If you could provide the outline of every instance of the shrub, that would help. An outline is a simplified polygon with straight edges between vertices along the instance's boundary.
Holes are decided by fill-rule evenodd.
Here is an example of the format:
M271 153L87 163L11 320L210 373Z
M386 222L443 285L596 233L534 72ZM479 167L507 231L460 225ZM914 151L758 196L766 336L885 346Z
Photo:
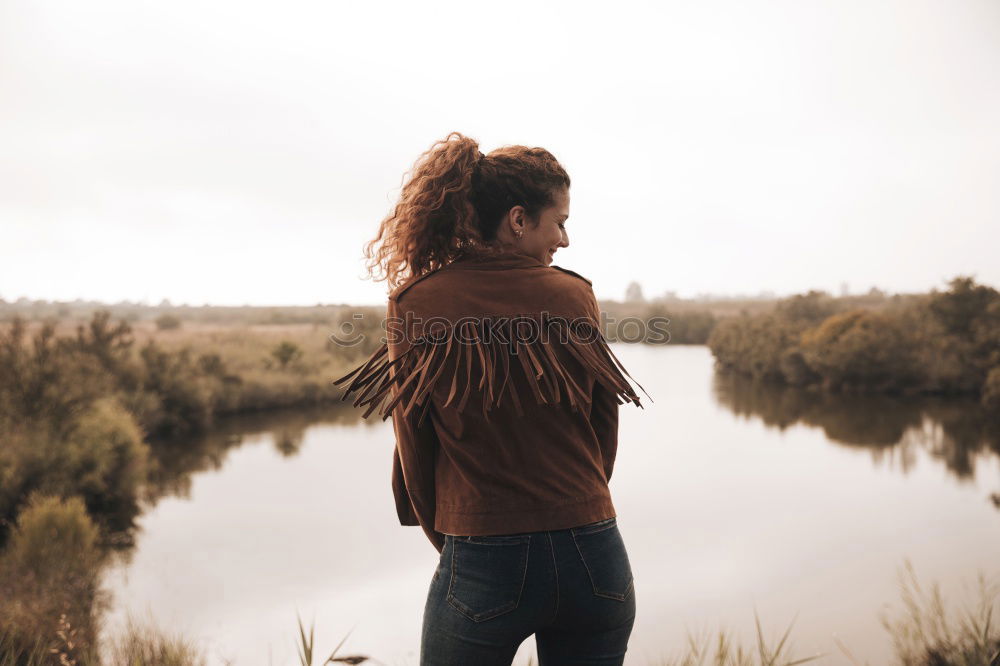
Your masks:
M149 449L133 417L114 398L104 398L95 403L90 411L80 418L63 449L64 466L69 473L73 490L83 498L92 516L135 514L138 493L146 477Z
M854 310L829 317L820 326L803 333L801 344L803 357L808 366L822 378L825 386L832 389L851 388L869 388L888 391L912 389L920 374L916 365L913 344L895 318L885 314L863 310Z
M972 608L966 607L957 611L946 606L938 583L932 583L929 591L925 592L918 583L912 563L906 558L905 567L896 574L900 584L904 611L894 618L884 609L878 614L881 624L891 636L898 666L961 666L996 665L1000 659L1000 632L993 623L993 617L1000 608L1000 585L990 580L980 571L977 576L979 598Z
M176 435L201 431L211 423L213 402L212 382L200 370L192 360L189 347L175 352L165 351L153 341L149 341L140 351L145 373L142 389L151 395L140 413L140 421L147 433L157 435Z
M760 379L773 378L798 387L821 383L826 389L980 395L985 404L994 405L996 389L988 387L988 374L1000 364L1000 292L963 276L949 282L949 290L900 299L898 295L886 302L881 294L875 294L882 310L871 310L871 299L850 301L863 308L842 312L845 301L833 299L823 292L814 291L779 301L772 313L720 320L707 341L719 368L733 370Z
M772 313L752 316L747 315L721 320L712 331L707 344L721 367L735 370L759 379L783 379L781 359L787 351L797 346L805 324L784 319Z
M992 303L1000 302L1000 292L986 285L977 285L971 277L958 276L951 280L949 291L942 293L933 293L928 306L929 310L941 323L949 334L961 337L972 337L978 320Z
M56 431L50 424L33 422L2 430L4 445L0 450L0 528L11 525L29 494L35 492L64 497L79 496L93 516L109 527L127 528L138 511L137 497L146 474L149 453L134 418L111 397L97 401L64 430ZM6 529L0 529L0 544L3 540Z
M158 330L175 330L180 328L182 324L182 320L177 316L169 314L162 314L154 320Z
M836 300L824 291L811 290L806 294L798 294L779 301L775 307L775 313L781 318L789 321L811 325L816 325L835 314L841 309Z
M96 398L112 389L114 382L98 356L82 351L74 341L56 338L54 324L46 321L29 342L26 338L26 325L19 317L12 324L7 332L0 332L0 415L16 421L45 420L58 429L70 421Z
M98 545L98 530L91 521L80 498L74 497L65 500L35 493L31 496L6 549L0 556L0 598L5 600L0 606L0 626L7 630L5 650L28 655L40 641L47 650L63 655L69 660L96 663L97 618L107 604L107 597L100 591L98 573L102 558Z
M982 391L981 400L983 406L992 411L995 415L1000 416L1000 365L990 371L988 375Z
M110 657L109 666L199 666L205 664L206 660L193 642L180 635L171 635L160 630L151 618L142 624L129 614L124 630L115 636L109 647Z
M281 342L272 349L271 354L278 362L283 370L288 364L302 357L303 353L300 347L296 343L285 340Z
M717 323L716 317L710 311L692 311L672 312L660 303L654 303L645 307L643 311L643 317L647 322L654 317L666 318L669 322L666 328L670 338L663 343L683 344L705 344ZM613 342L617 339L613 330L609 332L609 340Z

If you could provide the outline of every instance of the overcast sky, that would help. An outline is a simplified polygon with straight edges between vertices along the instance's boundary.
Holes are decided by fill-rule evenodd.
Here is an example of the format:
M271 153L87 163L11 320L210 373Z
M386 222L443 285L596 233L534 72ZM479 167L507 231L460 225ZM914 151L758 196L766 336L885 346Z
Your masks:
M0 0L0 297L227 304L382 303L386 283L363 280L362 246L397 199L402 177L422 151L454 129L478 139L484 153L502 144L543 145L559 158L572 178L568 247L555 261L590 278L599 298L621 298L629 281L639 281L646 296L829 290L925 291L961 273L1000 287L1000 3L995 0L728 0L689 2L302 2L86 0Z

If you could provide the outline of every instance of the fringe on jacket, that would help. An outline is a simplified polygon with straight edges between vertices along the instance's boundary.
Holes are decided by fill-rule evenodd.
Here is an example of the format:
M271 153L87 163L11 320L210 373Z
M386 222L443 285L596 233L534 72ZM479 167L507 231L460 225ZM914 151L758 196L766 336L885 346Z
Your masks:
M649 397L645 389L632 378L612 350L597 325L586 317L567 322L564 318L546 316L506 318L497 323L490 317L468 318L457 324L437 322L434 330L423 332L409 344L390 345L388 339L362 364L331 383L338 386L348 381L342 401L355 394L354 407L368 406L362 416L367 419L376 409L384 421L397 409L406 417L416 408L421 409L418 425L423 423L430 403L429 397L437 387L448 386L448 397L443 406L455 404L459 411L465 409L475 383L482 396L480 408L487 422L492 410L509 402L520 416L524 414L518 392L509 388L511 372L522 372L537 404L554 404L566 400L574 412L592 400L573 378L556 346L566 350L596 381L615 394L619 406L629 401L642 408L641 400L626 378L631 379Z

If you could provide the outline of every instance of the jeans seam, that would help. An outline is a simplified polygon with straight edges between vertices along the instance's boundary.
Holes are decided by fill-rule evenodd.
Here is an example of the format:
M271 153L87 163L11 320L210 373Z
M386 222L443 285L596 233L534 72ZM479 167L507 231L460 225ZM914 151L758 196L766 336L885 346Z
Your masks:
M525 545L529 546L527 547L523 560L523 565L522 578L517 598L512 608L502 612L501 614L513 611L519 607L525 583L528 564L530 557L530 549L531 537L529 534L524 541L518 544L518 548ZM446 601L453 606L452 599L461 604L461 601L456 599L452 593L453 585L457 570L456 549L453 545L452 554L451 579L450 577L449 586L446 596ZM460 608L455 607L457 610L470 619L476 622L484 621L475 617L483 614L479 613L474 613L470 614ZM486 619L491 619L498 616L496 615Z
M571 529L572 536L581 535L586 535L599 533L605 530L617 525L616 516L593 524L576 527Z
M586 571L587 570L588 578L591 582L592 586L592 593L597 594L597 590L591 573L588 565L579 547L579 545L576 539L576 534L574 533L572 534L575 546Z
M548 538L550 546L550 551L552 558L555 577L556 601L552 619L550 623L554 623L558 615L559 603L559 581L558 570L555 556L553 543L551 537L551 533L547 532L546 534Z
M573 534L573 540L582 562L587 572L588 577L591 581L593 594L597 596L612 599L619 601L624 601L627 597L634 583L634 579L630 581L624 593L608 592L598 590L596 583L576 538L576 534ZM600 529L597 533L604 531Z
M530 561L530 554L531 536L528 534L527 541L527 547L523 566L522 579L517 599L514 607L515 609L519 607L525 584L528 565Z
M453 543L451 555L451 571L448 590L446 594L446 599L451 597L453 588L455 575L456 561L455 555L457 548L455 548Z

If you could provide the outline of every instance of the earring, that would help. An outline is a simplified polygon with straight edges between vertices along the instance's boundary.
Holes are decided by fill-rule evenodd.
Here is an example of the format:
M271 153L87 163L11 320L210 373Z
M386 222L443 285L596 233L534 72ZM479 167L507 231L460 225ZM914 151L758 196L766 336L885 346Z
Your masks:
M515 232L516 237L519 239L521 239L523 235L523 231L522 231L518 230L520 231Z

